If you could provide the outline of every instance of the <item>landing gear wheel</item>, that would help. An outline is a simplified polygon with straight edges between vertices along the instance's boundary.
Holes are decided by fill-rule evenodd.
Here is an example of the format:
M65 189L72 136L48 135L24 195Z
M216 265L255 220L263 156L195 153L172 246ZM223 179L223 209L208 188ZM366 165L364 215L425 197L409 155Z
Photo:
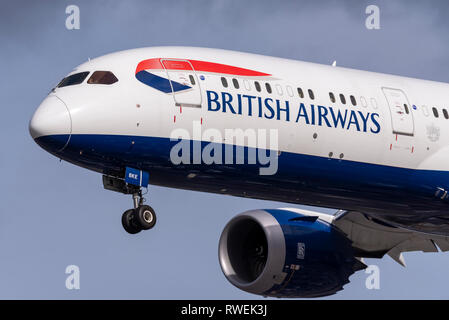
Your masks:
M124 228L127 232L131 234L135 234L143 230L147 230L153 228L156 223L156 216L155 211L151 207L147 205L142 204L146 201L143 197L141 188L138 188L134 186L129 194L132 194L133 199L134 209L131 209L124 212L122 216L122 224Z
M140 225L141 229L146 230L153 228L156 223L156 215L154 209L147 205L142 205L135 209L135 216L136 222Z
M142 229L137 221L135 212L134 208L129 210L125 211L122 216L122 224L124 228L127 232L131 234L135 234L141 231Z

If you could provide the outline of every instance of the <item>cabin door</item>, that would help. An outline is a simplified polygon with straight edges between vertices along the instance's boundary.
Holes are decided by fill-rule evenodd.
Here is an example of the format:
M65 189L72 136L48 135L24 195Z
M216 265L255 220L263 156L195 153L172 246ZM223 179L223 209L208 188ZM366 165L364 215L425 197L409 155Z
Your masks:
M161 62L167 74L171 87L174 100L176 106L197 107L201 107L201 93L198 78L190 62L186 60L170 59L162 59Z
M414 123L412 109L408 101L407 97L403 91L399 89L387 88L382 88L382 89L388 103L390 110L392 125L393 134L400 134L404 135L413 136L414 134Z

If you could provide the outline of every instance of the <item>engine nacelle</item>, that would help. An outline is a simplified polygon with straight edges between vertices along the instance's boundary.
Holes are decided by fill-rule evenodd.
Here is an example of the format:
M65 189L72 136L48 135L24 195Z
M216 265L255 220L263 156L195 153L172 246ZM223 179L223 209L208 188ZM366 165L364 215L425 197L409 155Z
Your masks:
M316 297L330 295L342 289L343 285L349 282L348 278L356 271L367 267L354 257L351 241L339 230L330 224L314 216L303 215L293 211L282 209L271 209L269 210L255 210L242 213L233 218L225 227L219 240L219 259L222 270L228 280L235 286L247 292L265 296L280 297Z

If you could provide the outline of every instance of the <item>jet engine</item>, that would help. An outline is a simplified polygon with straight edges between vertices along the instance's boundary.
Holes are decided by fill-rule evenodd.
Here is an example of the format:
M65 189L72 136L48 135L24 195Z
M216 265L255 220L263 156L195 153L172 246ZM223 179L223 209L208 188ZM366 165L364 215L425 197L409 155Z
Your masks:
M357 271L367 267L354 256L350 240L339 230L334 226L316 216L303 215L288 209L250 210L233 218L225 227L221 235L219 243L219 259L222 270L227 279L236 287L247 292L264 296L293 298L316 297L331 295L342 289L345 284L349 282L348 277Z

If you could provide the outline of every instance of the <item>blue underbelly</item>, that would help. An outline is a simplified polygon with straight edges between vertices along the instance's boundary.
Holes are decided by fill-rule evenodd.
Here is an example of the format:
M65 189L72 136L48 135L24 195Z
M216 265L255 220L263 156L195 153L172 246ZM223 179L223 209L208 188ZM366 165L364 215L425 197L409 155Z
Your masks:
M58 146L57 140L68 140L66 135L47 137L41 137L36 140L41 146L58 157L80 166L106 174L120 176L126 166L142 169L150 173L150 183L169 187L227 194L262 199L354 210L363 210L380 214L386 210L392 211L417 210L429 212L447 211L447 203L436 196L438 188L449 189L449 171L418 170L307 155L283 152L278 157L278 171L273 175L259 175L260 164L235 164L235 148L233 149L234 157L234 164L225 163L225 145L219 144L216 148L222 148L222 163L206 164L192 164L194 158L190 157L190 164L173 164L170 159L170 151L178 141L171 141L167 138L113 135L71 135L67 147L60 153L52 145ZM253 151L245 148L245 155ZM202 150L209 143L202 143ZM194 142L189 141L191 150Z

